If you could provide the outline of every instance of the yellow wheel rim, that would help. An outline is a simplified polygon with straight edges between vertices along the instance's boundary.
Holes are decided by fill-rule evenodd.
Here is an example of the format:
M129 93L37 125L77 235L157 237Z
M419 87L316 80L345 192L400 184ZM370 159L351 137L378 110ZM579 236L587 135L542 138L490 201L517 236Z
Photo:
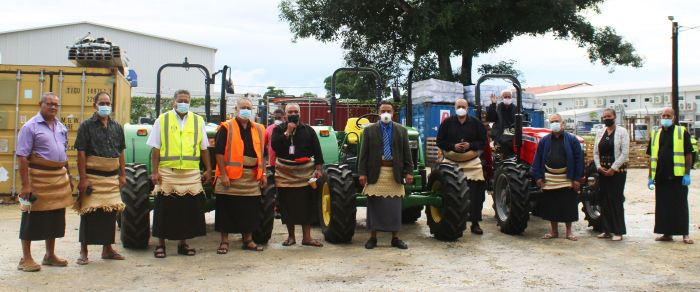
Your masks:
M329 183L324 183L322 189L322 200L321 204L322 210L322 218L323 216L324 225L327 226L330 224L331 214L331 205L330 190L328 184Z
M440 223L442 219L440 207L430 206L430 212L432 220L436 223ZM432 188L432 192L436 192L440 191L441 186L439 182L434 182Z

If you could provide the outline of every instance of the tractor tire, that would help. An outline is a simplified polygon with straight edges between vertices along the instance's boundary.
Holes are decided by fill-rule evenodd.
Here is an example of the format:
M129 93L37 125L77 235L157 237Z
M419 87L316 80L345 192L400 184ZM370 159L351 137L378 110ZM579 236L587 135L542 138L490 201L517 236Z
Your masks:
M260 227L252 233L253 240L257 244L267 244L271 238L272 234L275 216L276 193L277 193L274 181L274 176L268 176L268 185L260 192L262 193L260 201Z
M528 177L528 168L526 164L505 162L495 171L494 178L494 188L492 195L494 203L493 206L500 231L506 234L514 235L521 234L527 227L530 209L529 204L529 195L528 191L530 179Z
M442 207L432 206L427 206L425 211L430 232L437 239L445 241L453 241L461 238L466 227L466 223L469 217L469 209L470 203L469 188L461 170L458 166L450 164L438 164L433 169L428 180L428 188L434 192L439 193L442 199Z
M604 229L602 219L601 208L598 204L594 204L590 201L582 201L582 211L584 214L584 219L588 222L588 226L593 228L594 231L599 232L603 232Z
M330 165L325 168L324 174L325 180L324 185L319 185L321 192L319 207L319 219L321 226L322 232L326 241L332 243L349 243L354 235L356 224L356 196L352 173L347 165Z
M423 209L423 205L418 207L414 207L408 208L402 210L402 223L405 224L412 224L416 222L421 216L421 213Z
M588 185L588 183L581 188L581 195L582 211L584 214L584 219L588 222L588 226L593 228L594 231L599 232L603 232L602 212L600 204L600 192L599 181L600 177L597 172L595 165L592 161L583 173L586 178L586 181L592 180L592 185Z
M120 238L124 248L140 249L144 249L148 247L150 236L150 208L149 195L152 189L151 183L146 166L142 164L127 164L125 170L126 184L121 190L121 198L125 205L125 209L121 213L121 219Z

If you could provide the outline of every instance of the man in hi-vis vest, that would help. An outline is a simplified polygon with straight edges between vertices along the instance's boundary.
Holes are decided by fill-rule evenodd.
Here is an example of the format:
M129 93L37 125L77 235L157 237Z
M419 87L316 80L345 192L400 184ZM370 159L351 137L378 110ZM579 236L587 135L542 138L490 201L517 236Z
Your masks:
M211 172L211 164L207 149L208 145L204 118L189 111L190 93L185 90L179 90L174 93L173 110L160 115L154 123L153 128L146 143L153 148L151 157L152 167L152 180L155 186L153 191L155 198L152 232L153 236L159 238L159 243L154 252L155 258L162 258L166 257L165 239L180 240L177 249L178 254L191 256L195 255L195 250L187 245L186 239L206 235L205 226L204 209L205 197L202 183L206 183L210 180ZM200 159L205 165L204 174L200 175Z
M656 190L655 224L654 233L663 234L655 239L659 241L672 241L672 235L683 235L683 243L690 244L694 243L689 237L688 187L690 183L690 170L692 166L692 154L693 150L689 133L683 126L675 125L675 111L671 108L663 108L660 122L662 128L652 133L647 152L650 157L650 168L648 185L649 189Z
M236 117L224 122L219 126L216 137L215 153L216 157L216 180L214 190L216 197L215 230L221 232L221 241L217 250L217 254L226 254L229 250L229 233L241 233L243 237L242 249L262 252L263 247L254 244L251 233L260 227L260 218L261 210L260 203L261 193L260 189L266 186L264 154L265 144L265 129L263 125L253 122L252 102L244 97L237 101L236 110Z

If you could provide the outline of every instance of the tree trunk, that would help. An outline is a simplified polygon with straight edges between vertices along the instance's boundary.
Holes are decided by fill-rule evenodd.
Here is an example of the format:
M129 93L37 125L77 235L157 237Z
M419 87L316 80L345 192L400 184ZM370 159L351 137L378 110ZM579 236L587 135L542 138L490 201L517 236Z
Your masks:
M471 85L473 84L472 79L472 70L473 54L471 50L464 49L462 52L462 62L460 78L460 82L465 85Z
M452 70L451 62L450 57L451 54L448 52L438 52L438 64L440 75L440 79L450 81L452 81L454 78Z

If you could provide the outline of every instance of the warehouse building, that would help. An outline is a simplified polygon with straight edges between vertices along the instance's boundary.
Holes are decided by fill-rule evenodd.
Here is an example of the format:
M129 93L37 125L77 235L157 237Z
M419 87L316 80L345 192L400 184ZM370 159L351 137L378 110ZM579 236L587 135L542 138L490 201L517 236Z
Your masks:
M0 64L31 65L62 66L75 66L68 59L68 47L87 36L94 38L102 37L121 47L126 56L129 68L135 71L138 76L138 87L133 88L132 95L137 96L154 96L156 91L156 75L160 66L166 63L182 63L186 57L190 63L196 63L204 65L212 74L214 70L216 48L173 39L90 22L77 22L72 23L2 32L0 32ZM162 76L161 90L165 96L181 88L189 89L194 95L204 96L204 75L198 70L186 70L171 68L165 70Z

